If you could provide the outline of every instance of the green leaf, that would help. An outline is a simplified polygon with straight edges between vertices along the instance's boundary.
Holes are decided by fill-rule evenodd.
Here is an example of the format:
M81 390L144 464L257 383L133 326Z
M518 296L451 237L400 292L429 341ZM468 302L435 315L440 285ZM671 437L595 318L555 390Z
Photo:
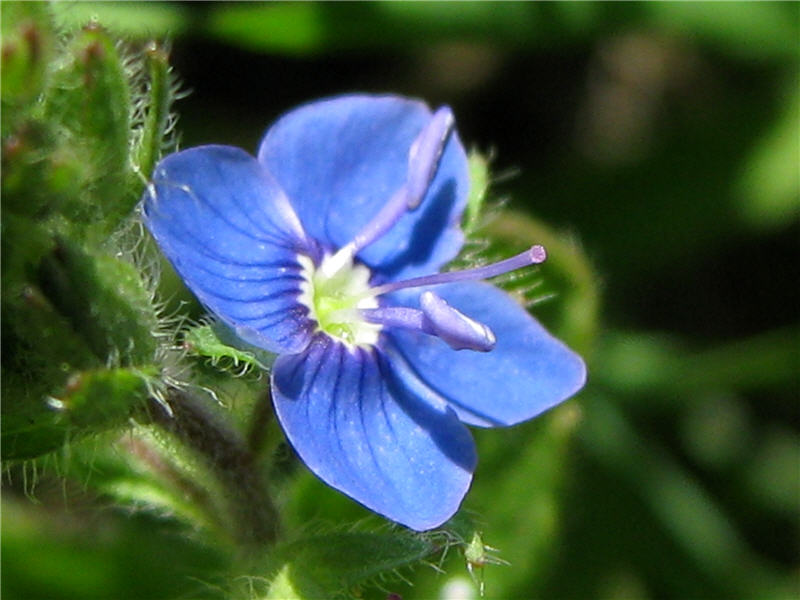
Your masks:
M646 394L650 401L650 407L663 407L665 402L673 406L684 406L694 402L698 392L737 390L749 392L782 386L796 386L798 382L797 361L797 342L800 332L797 327L787 327L718 345L707 349L692 349L670 337L647 332L631 333L611 332L604 337L597 353L605 358L594 370L597 380L617 391L619 399L632 398L635 403L637 394Z
M744 220L757 228L779 227L788 225L800 215L800 122L800 92L796 88L796 76L784 111L772 128L758 143L748 159L738 183L738 193L742 200L739 211Z
M665 32L679 32L693 39L702 39L733 55L757 59L788 58L797 59L798 55L798 22L796 8L791 3L771 2L724 3L712 2L657 2L642 4L653 25Z
M277 549L277 555L285 557L286 561L279 571L266 598L278 598L280 592L287 592L297 598L328 598L348 593L354 586L367 583L374 579L390 576L399 570L416 565L441 548L428 536L398 530L386 533L353 532L318 535L294 542Z
M553 562L552 544L559 536L562 524L561 502L565 484L569 454L581 417L580 408L573 402L559 407L534 421L498 435L498 431L486 431L477 436L481 467L465 506L479 513L483 528L473 527L473 534L463 541L473 544L471 557L484 557L484 562L498 564L507 561L512 567L485 568L479 576L485 583L488 594L493 597L519 597L518 589L527 582L539 580ZM499 548L497 556L485 550L476 553L474 532L480 535L480 544ZM520 483L524 481L525 493L520 493Z
M99 506L84 494L79 496L79 510L74 487L68 499L60 498L53 503L25 501L4 490L2 509L4 520L2 531L3 563L3 599L46 600L102 599L129 600L180 598L226 598L209 584L210 574L229 568L230 558L218 549L198 542L196 538L188 535L185 527L162 516L158 518L146 513L114 510L107 506Z
M179 35L184 32L191 21L190 16L192 9L179 3L155 2L78 2L64 3L58 2L54 4L54 12L58 25L66 29L73 29L82 27L94 22L100 23L116 35L139 38L149 38L155 36Z

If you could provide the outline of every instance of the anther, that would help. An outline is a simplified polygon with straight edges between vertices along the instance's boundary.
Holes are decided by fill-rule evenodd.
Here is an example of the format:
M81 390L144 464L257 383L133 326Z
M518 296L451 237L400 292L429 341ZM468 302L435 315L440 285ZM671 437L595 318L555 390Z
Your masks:
M491 351L496 343L496 337L489 327L470 318L451 306L444 300L429 291L424 291L420 298L420 304L426 319L426 323L431 328L433 333L443 340L452 348L456 350L467 349L485 352Z
M324 267L325 274L329 277L345 265L350 263L357 253L378 239L391 229L406 212L415 210L423 200L438 169L441 157L454 125L454 118L450 107L443 106L436 111L411 145L409 152L406 180L403 186L395 192L389 200L373 218L356 234L352 240L342 247L327 261Z
M360 316L368 322L390 328L417 331L438 337L456 351L466 349L484 352L492 351L496 343L495 335L489 327L468 317L450 305L444 300L430 291L424 291L420 297L420 309L393 306L358 310Z

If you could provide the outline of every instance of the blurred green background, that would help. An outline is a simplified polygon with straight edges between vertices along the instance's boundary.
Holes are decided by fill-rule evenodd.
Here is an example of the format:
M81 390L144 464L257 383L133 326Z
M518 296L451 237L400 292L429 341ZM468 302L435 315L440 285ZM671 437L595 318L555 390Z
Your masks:
M93 17L133 48L152 38L171 40L170 61L188 95L175 104L182 147L211 143L238 145L253 153L264 130L282 112L314 98L353 91L398 93L452 106L463 141L492 157L492 197L506 203L484 232L501 250L544 241L557 265L539 272L533 312L588 358L590 379L583 393L541 419L507 430L474 431L481 455L475 483L464 505L499 558L511 563L473 569L489 598L800 598L800 181L800 6L796 3L428 3L275 3L63 3L55 11L65 27L80 26ZM172 515L121 507L93 489L88 477L103 464L82 471L85 481L43 469L33 490L27 481L40 466L8 466L3 483L2 595L7 598L166 598L257 597L258 577ZM422 565L349 592L375 598L477 597L461 552L428 559L447 573ZM285 508L290 528L362 518L367 515L292 464L290 451L283 449L293 489ZM558 276L569 279L569 293L559 293Z

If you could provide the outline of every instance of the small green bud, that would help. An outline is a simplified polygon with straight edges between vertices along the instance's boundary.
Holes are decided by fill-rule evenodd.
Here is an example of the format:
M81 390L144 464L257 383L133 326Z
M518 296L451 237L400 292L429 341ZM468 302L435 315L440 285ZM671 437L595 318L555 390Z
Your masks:
M62 394L48 398L48 406L59 412L74 426L79 427L80 431L104 429L124 424L134 411L142 406L150 394L149 379L155 377L157 373L156 369L139 370L122 368L81 372L73 374L67 381Z
M157 326L157 319L150 295L137 269L129 263L101 254L90 254L71 242L61 239L54 251L43 259L40 271L40 285L50 300L71 323L75 331L80 333L97 358L104 362L110 359L119 360L122 365L150 364L157 346L153 333Z
M2 63L0 71L0 93L2 97L2 110L1 114L3 138L7 136L18 120L25 118L27 111L41 92L52 49L54 36L48 4L36 2L4 2L2 12Z
M147 104L146 112L140 135L133 153L138 179L134 184L137 185L135 192L138 198L143 186L143 181L150 178L154 166L160 156L169 122L169 110L172 96L168 55L164 47L159 45L154 42L150 42L145 49L145 58L148 77L148 83L146 100Z
M105 232L113 229L124 216L128 214L138 199L129 193L125 184L128 173L128 158L131 129L131 95L126 72L113 42L103 29L91 24L77 34L69 45L60 65L51 75L45 97L44 117L49 126L66 137L60 143L70 147L78 160L85 161L88 167L80 205L64 214L73 223L91 223L102 221Z
M55 146L56 141L45 123L32 119L20 124L16 131L3 139L2 178L2 210L43 220L59 211L72 212L80 210L81 181L87 180L87 163L68 145Z
M3 459L31 458L55 449L65 442L68 427L45 403L45 398L63 385L70 371L100 365L84 342L62 315L58 313L36 287L15 280L4 284L2 311L5 323L3 330L3 397L1 418Z

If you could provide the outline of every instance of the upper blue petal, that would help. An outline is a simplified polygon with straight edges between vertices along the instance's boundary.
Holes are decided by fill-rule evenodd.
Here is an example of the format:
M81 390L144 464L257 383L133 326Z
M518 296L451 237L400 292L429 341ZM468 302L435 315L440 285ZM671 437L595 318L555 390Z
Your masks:
M385 349L389 357L404 368L395 370L408 382L418 377L434 391L450 403L462 421L470 425L487 426L511 425L531 418L561 402L577 392L585 384L586 368L580 357L551 335L510 296L496 287L483 283L470 282L438 286L432 289L450 304L468 316L490 326L498 342L493 350L485 353L468 350L455 351L438 338L415 332L395 330L389 332ZM394 295L395 300L413 306L419 290Z
M428 404L397 380L377 349L349 348L324 335L317 335L304 353L280 356L275 363L272 376L273 397L278 418L291 443L305 464L322 480L376 512L416 530L425 530L440 525L455 513L470 484L476 458L471 435L443 402Z
M398 97L354 95L334 98L305 105L284 115L268 130L257 156L285 190L309 235L335 250L349 242L406 181L410 145L433 115L423 102ZM454 132L445 147L437 173L425 198L417 209L404 215L388 233L362 251L358 257L388 280L434 273L457 254L464 240L458 224L467 200L469 181L466 153Z
M307 242L300 223L281 190L255 159L236 147L206 146L187 150L166 157L155 168L153 178L143 198L144 221L166 256L197 298L247 342L273 352L299 351L308 344L314 329L307 310L298 300L302 279L298 253L313 253L313 246Z

